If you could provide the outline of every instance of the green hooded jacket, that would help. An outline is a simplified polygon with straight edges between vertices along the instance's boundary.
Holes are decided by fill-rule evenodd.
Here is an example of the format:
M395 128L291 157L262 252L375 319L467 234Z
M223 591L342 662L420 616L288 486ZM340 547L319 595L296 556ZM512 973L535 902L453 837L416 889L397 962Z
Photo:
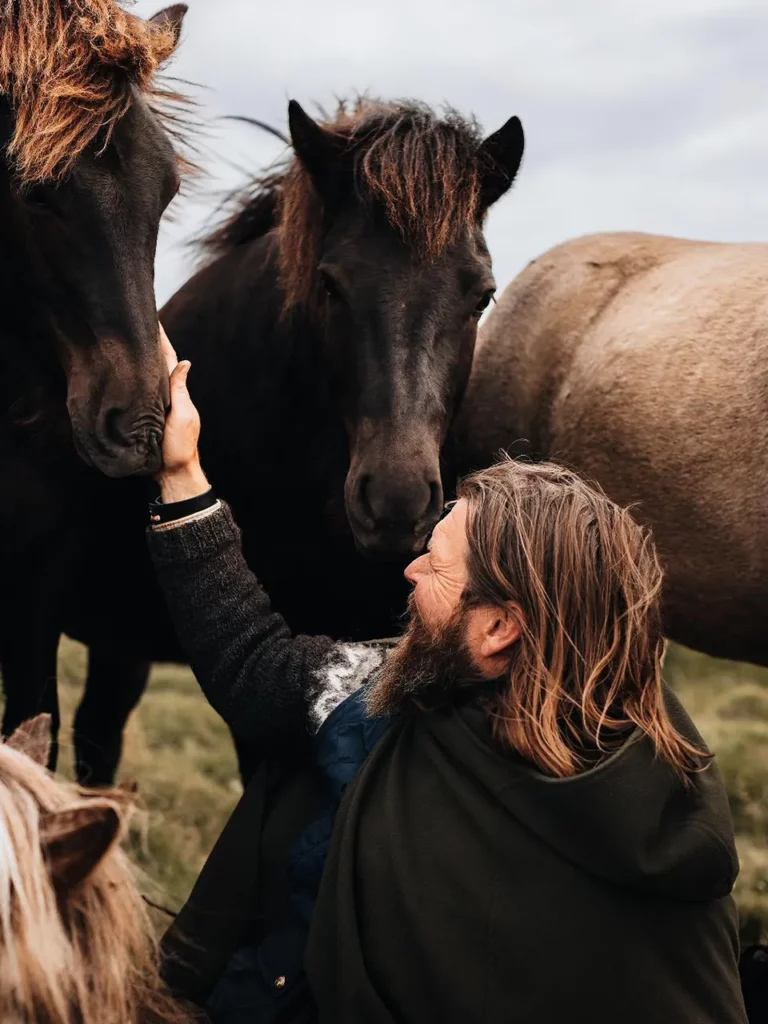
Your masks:
M491 736L486 716L477 703L407 716L394 723L366 762L342 803L313 921L306 966L322 1024L722 1024L746 1024L739 982L737 916L730 893L739 868L725 789L715 763L694 775L687 789L638 730L601 764L573 778L555 780L499 748ZM704 743L674 695L667 694L668 709L678 730L704 750Z

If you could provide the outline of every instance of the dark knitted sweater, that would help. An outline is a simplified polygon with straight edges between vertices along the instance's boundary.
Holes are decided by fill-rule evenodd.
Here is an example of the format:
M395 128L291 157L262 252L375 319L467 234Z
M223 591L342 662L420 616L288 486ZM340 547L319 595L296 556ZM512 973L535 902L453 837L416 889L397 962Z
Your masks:
M268 975L289 979L279 990L267 978L269 1011L257 1019L268 1021L289 1008L313 1014L292 942L272 942L270 937L283 935L282 923L289 912L295 887L287 870L293 844L325 805L326 795L316 770L312 736L341 701L361 687L384 658L385 645L338 643L326 637L292 636L285 620L271 609L269 599L242 557L240 533L225 505L199 519L147 533L150 551L181 642L207 698L241 740L257 753L260 766L208 859L190 897L163 939L163 979L176 996L204 1005L234 952L245 944L271 942Z
M150 552L181 643L208 700L239 738L272 750L316 730L336 706L369 678L383 658L383 649L374 644L337 642L322 636L292 636L286 621L271 608L268 597L242 556L240 533L225 503L206 517L174 528L148 531Z

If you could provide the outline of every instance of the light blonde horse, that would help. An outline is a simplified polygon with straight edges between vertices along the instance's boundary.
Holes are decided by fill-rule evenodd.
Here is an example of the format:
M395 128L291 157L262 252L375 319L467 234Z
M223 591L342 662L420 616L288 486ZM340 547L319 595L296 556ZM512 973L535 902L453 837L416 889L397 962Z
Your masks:
M0 1020L5 1024L140 1024L180 1024L192 1019L162 991L157 968L157 953L152 931L128 861L119 846L128 807L126 794L116 791L91 797L51 776L45 769L50 741L50 718L42 715L21 727L0 749Z
M462 471L488 464L501 447L563 462L598 481L613 500L636 505L636 515L652 526L666 570L664 609L666 632L673 638L710 654L768 664L768 245L703 243L637 234L611 234L586 237L560 245L532 262L507 288L480 334L472 375L456 431Z

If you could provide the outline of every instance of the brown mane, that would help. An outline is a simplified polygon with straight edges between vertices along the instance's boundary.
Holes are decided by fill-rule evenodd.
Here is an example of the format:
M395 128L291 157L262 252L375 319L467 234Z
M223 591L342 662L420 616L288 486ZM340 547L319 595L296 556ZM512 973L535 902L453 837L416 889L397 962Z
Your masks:
M150 23L126 12L112 0L0 0L5 8L0 15L0 91L8 97L15 115L15 130L7 151L21 183L61 179L84 149L96 140L105 148L114 127L130 106L132 87L161 98L169 95L153 89L152 80L160 65L170 57L176 44L172 29Z
M34 758L45 758L50 744L50 720L43 716L21 727L8 743L0 743L0 898L0 1019L5 1024L36 1021L62 1024L193 1024L190 1014L167 995L159 976L159 952L150 920L137 887L132 866L117 841L124 832L132 809L125 791L85 792L50 775ZM78 820L116 821L119 831L101 842L110 846L89 855L87 833L72 831ZM86 866L80 873L66 879L78 859ZM44 718L48 726L46 735L38 728ZM58 844L59 870L56 865L54 844Z
M324 127L343 137L352 160L354 188L359 198L373 209L380 209L419 259L434 260L476 221L479 212L480 174L478 150L482 140L478 126L449 108L441 117L424 104L411 101L385 102L361 98L350 108L342 101L334 118L323 120ZM316 268L324 227L324 205L302 164L294 157L282 171L256 180L234 214L207 239L206 248L216 256L266 233L273 226L278 228L280 281L285 293L285 308L309 304L315 289Z

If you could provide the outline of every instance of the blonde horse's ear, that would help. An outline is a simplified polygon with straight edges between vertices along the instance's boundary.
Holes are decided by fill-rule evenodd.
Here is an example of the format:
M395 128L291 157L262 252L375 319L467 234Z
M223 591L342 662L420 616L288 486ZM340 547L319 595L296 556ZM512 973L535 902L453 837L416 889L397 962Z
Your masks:
M46 767L49 760L51 745L51 714L41 714L21 724L6 741L6 746L26 755L40 765Z
M83 800L58 811L45 812L41 817L40 828L40 843L56 888L65 891L83 882L99 864L118 838L121 826L121 818L118 805L105 799L93 798Z

